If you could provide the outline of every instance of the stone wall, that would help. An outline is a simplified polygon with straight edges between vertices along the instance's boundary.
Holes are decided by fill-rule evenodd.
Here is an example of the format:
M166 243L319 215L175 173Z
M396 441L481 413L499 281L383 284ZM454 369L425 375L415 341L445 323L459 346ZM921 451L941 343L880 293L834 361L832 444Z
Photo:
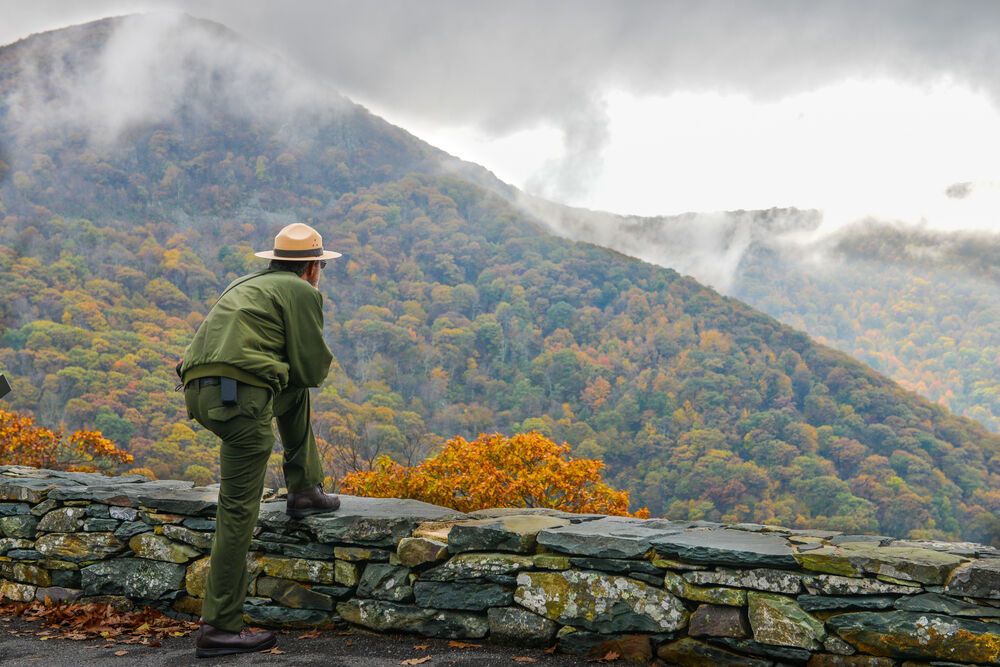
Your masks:
M429 636L557 646L563 652L584 653L603 645L681 665L859 665L1000 664L1000 550L978 544L904 541L883 537L745 524L727 525L570 514L551 510L498 509L465 514L415 501L345 497L338 513L295 521L285 515L282 501L264 502L248 565L253 575L245 610L248 622L259 625L305 627L348 623L379 631L404 631ZM199 613L214 525L215 491L186 483L0 466L0 597L16 600L98 600L153 606L173 615L194 618Z

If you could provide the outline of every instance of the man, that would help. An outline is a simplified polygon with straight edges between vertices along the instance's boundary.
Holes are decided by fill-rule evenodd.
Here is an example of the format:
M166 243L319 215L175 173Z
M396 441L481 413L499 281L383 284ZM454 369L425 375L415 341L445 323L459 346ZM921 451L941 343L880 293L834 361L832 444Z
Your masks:
M258 515L266 469L274 443L272 418L276 418L284 451L283 470L288 492L285 511L294 518L337 510L341 500L322 491L323 473L311 426L309 387L318 387L327 375L333 357L323 338L322 298L318 290L321 268L341 254L323 249L321 236L308 225L297 223L283 228L276 237L273 250L254 253L272 261L266 270L235 280L224 292L197 331L179 367L189 415L222 440L220 455L221 485L218 501L217 522L196 653L199 658L268 649L277 643L274 633L243 630L242 610L248 586L246 559Z

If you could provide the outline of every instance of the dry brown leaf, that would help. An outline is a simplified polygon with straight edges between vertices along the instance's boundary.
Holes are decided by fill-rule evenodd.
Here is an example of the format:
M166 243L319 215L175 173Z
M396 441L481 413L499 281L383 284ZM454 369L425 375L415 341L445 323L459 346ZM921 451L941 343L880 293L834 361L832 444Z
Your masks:
M119 657L124 656L128 654L128 650L120 650L114 652L114 655Z
M307 639L314 639L320 637L320 633L321 634L319 630L312 630L305 632L296 638L300 640Z
M620 653L613 651L609 651L601 657L598 661L601 662L612 662L619 659L622 655Z
M271 648L266 650L260 651L260 653L278 655L286 653L284 651L275 646Z
M481 647L479 644L469 643L458 641L453 640L448 642L448 646L452 648L477 648Z
M556 651L558 646L559 645L555 644L544 650L543 652L550 655L555 654Z
M427 650L431 648L431 644L420 644L412 646L413 650L422 651Z
M426 656L419 658L412 658L403 660L398 664L403 665L417 665L425 663L431 660L433 658L430 656Z

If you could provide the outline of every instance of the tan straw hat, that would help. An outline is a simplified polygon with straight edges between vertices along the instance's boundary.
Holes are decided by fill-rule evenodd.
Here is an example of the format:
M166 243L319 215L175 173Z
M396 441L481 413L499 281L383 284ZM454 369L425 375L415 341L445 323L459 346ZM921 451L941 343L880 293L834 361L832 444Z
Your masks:
M254 253L257 257L290 261L308 261L334 259L342 256L341 253L324 250L321 236L314 228L302 223L294 223L285 227L276 235L273 250Z

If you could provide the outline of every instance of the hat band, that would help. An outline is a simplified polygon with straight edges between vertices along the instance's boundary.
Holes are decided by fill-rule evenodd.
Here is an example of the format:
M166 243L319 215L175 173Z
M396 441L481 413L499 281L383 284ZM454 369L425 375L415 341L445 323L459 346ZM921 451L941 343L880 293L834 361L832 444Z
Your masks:
M274 248L273 253L276 257L289 258L305 258L309 257L322 256L324 252L323 248L318 248L302 250L289 250Z

